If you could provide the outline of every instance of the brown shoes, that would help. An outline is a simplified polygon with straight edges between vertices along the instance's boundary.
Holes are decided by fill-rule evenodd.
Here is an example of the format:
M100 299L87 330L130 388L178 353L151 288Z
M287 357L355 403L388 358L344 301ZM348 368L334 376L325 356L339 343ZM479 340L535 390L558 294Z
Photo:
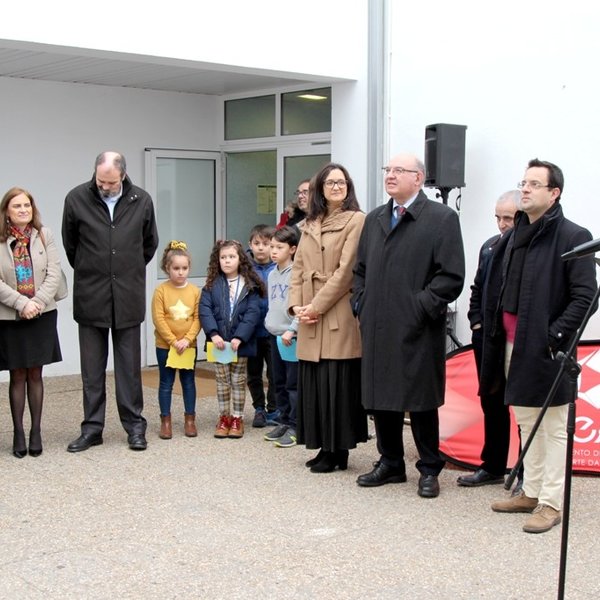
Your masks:
M172 428L171 415L162 416L162 414L160 418L161 420L161 424L159 436L162 439L172 439Z
M495 502L491 505L492 510L496 512L515 513L532 513L538 505L538 498L531 498L525 495L523 491L521 493L506 500Z
M234 416L231 420L231 425L228 437L233 438L239 438L243 437L244 433L244 427L243 418Z
M534 510L532 516L528 518L523 527L523 531L530 533L542 533L550 530L556 525L561 524L561 512L545 504L539 504Z
M190 437L197 437L197 429L195 423L195 414L187 414L187 412L184 416L184 432L185 436Z
M225 438L229 436L231 425L232 417L229 415L221 415L217 424L214 435L215 438Z

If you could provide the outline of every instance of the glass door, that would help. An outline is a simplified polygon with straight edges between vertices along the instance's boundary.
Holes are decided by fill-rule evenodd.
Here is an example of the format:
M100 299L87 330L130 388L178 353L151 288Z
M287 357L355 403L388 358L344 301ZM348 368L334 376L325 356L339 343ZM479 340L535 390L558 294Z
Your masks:
M329 144L315 144L281 149L280 154L280 158L279 171L281 179L281 186L283 191L281 199L280 214L285 208L285 207L295 200L294 194L299 183L306 179L310 179L325 165L331 161Z
M171 239L185 241L192 256L192 263L189 281L201 288L204 284L209 257L218 231L222 232L221 185L221 156L219 152L178 151L146 149L146 188L154 200L160 242L156 255L148 267L147 274L146 349L146 365L156 365L154 330L151 314L152 294L157 285L168 278L160 267L163 250ZM198 358L203 359L204 335L201 331L198 340Z

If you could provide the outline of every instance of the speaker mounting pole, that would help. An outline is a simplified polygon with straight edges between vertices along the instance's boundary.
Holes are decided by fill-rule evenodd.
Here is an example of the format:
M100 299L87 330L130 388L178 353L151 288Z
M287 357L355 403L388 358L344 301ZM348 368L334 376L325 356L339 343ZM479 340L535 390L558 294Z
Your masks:
M447 205L448 203L449 192L455 188L449 187L440 187L436 188L439 190L436 194L436 198L441 198L443 202L443 204Z

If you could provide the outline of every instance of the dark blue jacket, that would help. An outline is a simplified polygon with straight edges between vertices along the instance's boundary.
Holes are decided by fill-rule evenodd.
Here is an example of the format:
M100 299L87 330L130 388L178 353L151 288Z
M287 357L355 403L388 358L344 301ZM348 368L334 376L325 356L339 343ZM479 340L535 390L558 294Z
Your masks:
M255 270L263 281L265 289L266 291L268 288L268 275L276 265L272 260L268 263L259 263L255 261L253 254L249 247L246 252ZM265 326L265 320L268 309L268 296L266 293L264 298L260 298L260 307L261 311L260 318L260 322L257 328L257 337L262 338L268 337L270 335Z
M218 334L226 341L231 341L234 337L243 341L238 350L238 356L243 357L255 356L257 351L256 338L256 332L261 316L260 302L261 298L255 288L248 288L247 283L243 288L231 316L230 312L229 289L225 276L220 275L211 288L204 287L202 291L199 308L201 325L209 342L212 335Z

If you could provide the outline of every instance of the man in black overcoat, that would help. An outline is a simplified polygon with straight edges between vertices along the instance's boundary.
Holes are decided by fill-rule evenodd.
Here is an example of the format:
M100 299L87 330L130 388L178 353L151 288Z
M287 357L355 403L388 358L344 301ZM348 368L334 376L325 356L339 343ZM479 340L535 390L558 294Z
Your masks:
M504 483L504 475L506 470L510 443L510 412L504 401L504 389L503 386L493 393L479 396L484 417L484 443L481 454L481 464L473 474L458 476L457 485L469 487ZM500 233L487 240L481 247L479 254L478 268L472 285L468 317L472 332L472 343L478 374L481 366L483 320L483 305L485 301L487 280L491 258L501 237L512 229L521 193L517 190L511 190L501 195L495 206L495 217Z
M462 237L457 213L441 203L429 200L422 190L425 174L424 164L414 156L405 154L392 158L384 169L386 193L391 197L386 204L371 211L367 217L360 239L354 273L352 306L359 319L363 346L362 367L362 401L365 408L374 418L380 458L371 472L358 477L358 485L369 487L406 481L402 434L405 412L410 412L411 428L419 455L417 467L420 473L418 492L421 497L439 496L438 476L444 465L439 453L439 431L438 408L444 403L447 305L459 296L463 287L465 266Z
M141 371L140 327L145 317L146 266L156 252L158 237L152 200L148 193L133 184L126 173L125 157L116 152L103 152L96 159L92 180L76 187L67 194L64 206L62 230L63 243L68 260L74 271L73 307L74 319L78 323L84 412L80 437L69 444L68 451L79 452L102 443L106 402L105 378L108 355L108 337L111 332L114 358L116 398L121 423L128 434L128 445L133 450L145 450L147 445L145 437L146 421L142 415L143 403Z

